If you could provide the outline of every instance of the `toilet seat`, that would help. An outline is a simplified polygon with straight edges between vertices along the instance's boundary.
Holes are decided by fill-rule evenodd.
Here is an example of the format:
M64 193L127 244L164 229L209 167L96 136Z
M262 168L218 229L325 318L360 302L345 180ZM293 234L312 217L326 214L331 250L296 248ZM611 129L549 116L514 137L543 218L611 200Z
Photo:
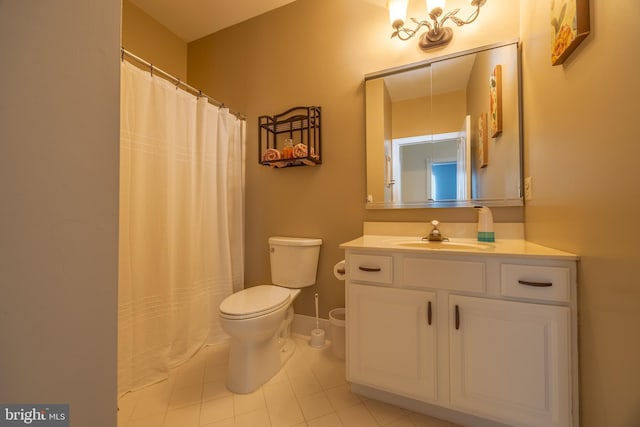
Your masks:
M289 289L271 285L260 285L253 287L244 289L225 298L219 306L220 316L229 319L235 319L239 320L257 317L271 313L289 304L291 299L291 294Z

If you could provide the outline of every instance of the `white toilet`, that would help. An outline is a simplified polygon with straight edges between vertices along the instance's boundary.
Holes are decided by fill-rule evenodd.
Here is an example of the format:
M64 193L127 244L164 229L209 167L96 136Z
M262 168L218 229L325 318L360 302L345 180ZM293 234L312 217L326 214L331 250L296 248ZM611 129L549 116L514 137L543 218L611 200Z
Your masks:
M231 336L227 385L232 392L245 394L254 391L276 374L280 369L295 347L289 337L290 327L293 317L292 302L300 292L300 288L315 285L321 239L286 237L270 237L269 242L272 285L261 285L244 289L224 299L219 307L219 316L222 328Z

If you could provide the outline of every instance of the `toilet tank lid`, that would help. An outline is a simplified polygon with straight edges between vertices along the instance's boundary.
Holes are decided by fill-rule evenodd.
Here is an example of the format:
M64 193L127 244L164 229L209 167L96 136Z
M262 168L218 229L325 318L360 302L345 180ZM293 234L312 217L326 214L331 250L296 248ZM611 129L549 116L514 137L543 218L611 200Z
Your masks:
M316 238L287 237L275 236L269 238L269 245L294 246L318 246L322 245L322 239Z

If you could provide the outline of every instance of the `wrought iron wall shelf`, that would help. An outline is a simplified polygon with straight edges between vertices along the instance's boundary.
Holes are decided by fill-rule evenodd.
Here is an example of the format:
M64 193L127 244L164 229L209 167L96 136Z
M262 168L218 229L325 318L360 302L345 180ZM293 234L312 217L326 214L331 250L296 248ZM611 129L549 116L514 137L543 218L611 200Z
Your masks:
M321 163L321 106L308 106L306 107L295 107L275 116L262 115L258 118L259 124L259 163L263 165L278 168L297 166L313 166Z

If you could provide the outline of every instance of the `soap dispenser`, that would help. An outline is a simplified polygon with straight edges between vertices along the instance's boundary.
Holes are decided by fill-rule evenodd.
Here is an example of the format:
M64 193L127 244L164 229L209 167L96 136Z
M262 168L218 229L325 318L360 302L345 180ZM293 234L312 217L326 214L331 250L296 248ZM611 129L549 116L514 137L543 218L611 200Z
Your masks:
M491 210L487 206L477 207L478 211L478 219L477 240L483 242L495 242L495 236L494 231L493 218Z

